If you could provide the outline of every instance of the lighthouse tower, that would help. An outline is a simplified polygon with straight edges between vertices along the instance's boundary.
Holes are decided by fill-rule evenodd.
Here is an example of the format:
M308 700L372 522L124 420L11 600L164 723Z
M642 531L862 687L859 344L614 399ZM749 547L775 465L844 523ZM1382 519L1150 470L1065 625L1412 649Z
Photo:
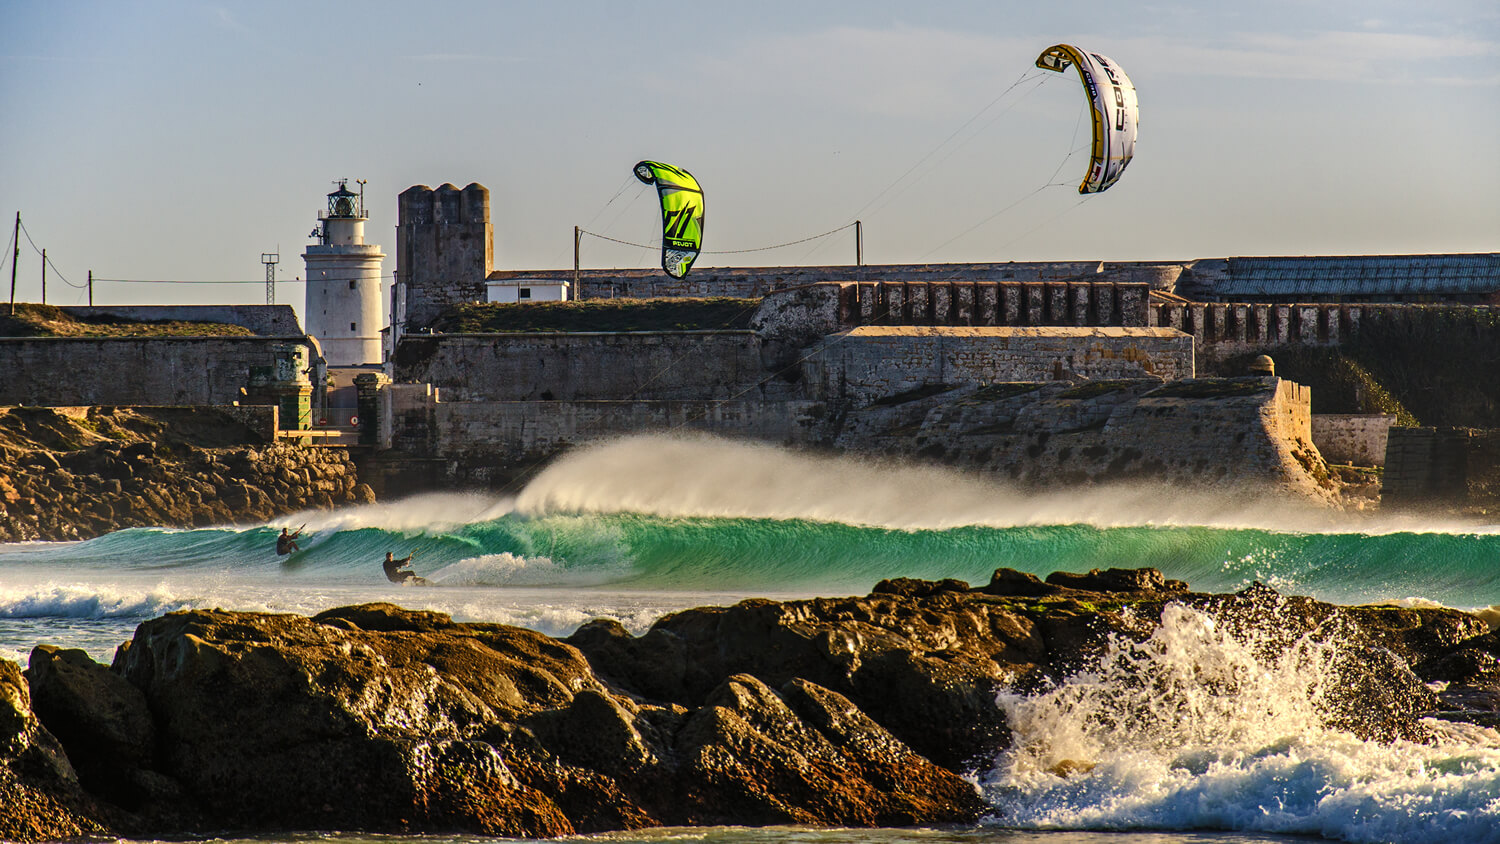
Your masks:
M337 190L327 195L327 211L319 213L320 225L313 233L320 243L307 246L303 256L306 267L306 298L304 314L307 332L319 339L326 363L331 367L381 363L382 296L381 283L382 253L379 246L364 243L364 226L367 219L363 202L363 180L359 194L347 190L347 180L339 180Z

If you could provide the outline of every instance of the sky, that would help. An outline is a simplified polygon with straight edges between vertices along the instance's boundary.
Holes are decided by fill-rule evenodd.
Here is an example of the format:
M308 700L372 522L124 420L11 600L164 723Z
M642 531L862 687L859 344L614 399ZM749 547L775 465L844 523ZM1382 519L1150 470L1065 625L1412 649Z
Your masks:
M279 252L277 302L302 305L303 250L336 179L366 179L367 241L382 245L394 273L397 195L408 186L481 183L491 191L496 269L570 268L574 228L636 244L656 244L661 224L653 192L630 176L635 161L654 158L691 170L706 190L705 252L697 267L853 263L852 220L862 220L866 263L1068 260L1172 260L1243 255L1500 252L1500 7L1491 0L1269 0L1255 3L804 0L797 2L246 2L5 0L0 42L0 226L23 216L17 300L41 299L41 248L48 250L48 303L82 304L89 271L99 280L96 304L252 303L265 301L263 252ZM1132 77L1141 104L1137 152L1125 176L1103 195L1079 196L1089 130L1079 78L1034 69L1036 55L1060 42L1109 56ZM656 267L657 251L585 236L580 257L583 267Z

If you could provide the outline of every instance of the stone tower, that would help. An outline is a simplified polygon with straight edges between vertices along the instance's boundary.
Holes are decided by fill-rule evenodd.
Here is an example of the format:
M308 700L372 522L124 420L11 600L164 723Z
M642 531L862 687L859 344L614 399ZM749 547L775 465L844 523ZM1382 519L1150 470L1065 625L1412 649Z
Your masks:
M328 195L327 211L320 214L320 225L313 233L320 243L309 245L303 255L306 267L306 294L305 311L306 331L320 340L325 360L330 367L381 363L381 331L383 327L381 285L382 254L379 246L364 243L364 226L367 219L363 203L363 189L358 195L346 189L346 180L340 180L338 189Z
M399 195L396 293L393 299L405 314L394 317L398 334L426 328L444 308L454 303L485 301L485 283L493 265L492 231L488 188L473 182L461 190L449 183L434 190L424 185L412 186Z

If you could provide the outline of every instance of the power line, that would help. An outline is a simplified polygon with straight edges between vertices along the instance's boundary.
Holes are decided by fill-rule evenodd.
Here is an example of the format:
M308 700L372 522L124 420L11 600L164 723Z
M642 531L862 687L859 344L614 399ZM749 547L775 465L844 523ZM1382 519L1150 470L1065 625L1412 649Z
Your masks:
M75 284L68 280L64 274L62 274L50 257L46 255L45 251L37 247L23 221L18 228L25 234L27 240L37 254L42 257L46 265L51 267L58 277L67 285L75 289L86 289L86 285Z
M183 279L142 279L106 278L95 276L94 282L166 284L255 284L264 285L267 281L263 278L257 279L235 280ZM299 283L307 283L307 280L299 279L286 280L278 278L276 284ZM394 279L396 274L387 274L376 277L382 280Z
M13 254L13 248L15 245L15 233L13 229L12 236L6 245L3 259L0 259L0 271L3 271L6 264L11 258Z
M707 255L743 254L777 249L799 244L826 237L854 226L856 222L850 222L831 230L819 234L784 243L767 246L734 250L710 250L700 251L700 254ZM581 228L580 233L599 239L608 241L623 245L646 249L656 249L661 244L643 244L623 240L592 232Z

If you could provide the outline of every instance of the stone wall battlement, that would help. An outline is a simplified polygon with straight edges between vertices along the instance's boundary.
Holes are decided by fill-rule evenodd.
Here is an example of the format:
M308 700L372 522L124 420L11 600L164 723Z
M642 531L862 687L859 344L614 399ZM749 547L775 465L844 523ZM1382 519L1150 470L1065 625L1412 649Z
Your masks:
M1334 346L1358 332L1362 319L1374 313L1399 319L1438 309L1476 310L1474 305L1325 304L1167 303L1155 302L1147 307L1151 326L1174 328L1192 335L1200 345L1215 347L1216 355L1287 345Z
M850 328L865 325L974 326L1146 326L1149 285L1142 283L1095 282L886 282L838 284L840 325Z
M952 285L1009 282L1032 284L1046 282L1145 285L1151 289L1171 290L1185 269L1182 263L1121 263L1094 261L1057 261L960 264L766 267L698 267L685 279L673 279L654 269L584 269L576 275L576 295L581 299L622 297L645 298L695 296L761 297L776 291L813 284L836 283ZM573 270L495 270L489 276L490 280L529 279L575 282Z

